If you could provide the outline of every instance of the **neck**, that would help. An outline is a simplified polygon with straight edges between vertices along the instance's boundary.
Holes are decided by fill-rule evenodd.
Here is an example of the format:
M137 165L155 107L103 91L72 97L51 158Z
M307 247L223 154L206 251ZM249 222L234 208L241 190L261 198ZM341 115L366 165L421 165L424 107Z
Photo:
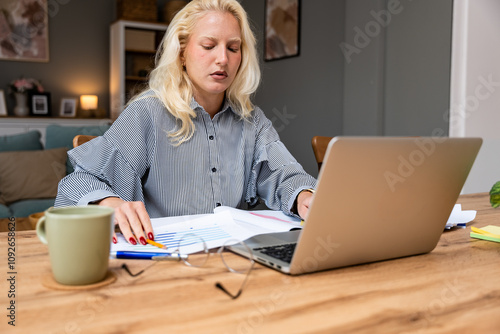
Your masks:
M220 111L224 102L224 98L225 94L224 93L214 96L198 96L196 93L194 96L195 99L204 109L211 117L212 118Z

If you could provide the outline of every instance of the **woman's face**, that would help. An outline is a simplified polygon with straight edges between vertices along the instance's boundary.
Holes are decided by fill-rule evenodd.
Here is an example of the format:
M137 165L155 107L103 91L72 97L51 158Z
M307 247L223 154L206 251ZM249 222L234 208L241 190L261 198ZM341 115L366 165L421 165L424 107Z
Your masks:
M223 99L224 93L234 80L241 62L241 37L240 28L238 22L232 14L219 12L209 12L198 21L187 43L182 59L185 64L186 70L194 86L194 95L198 102L211 101L215 98Z

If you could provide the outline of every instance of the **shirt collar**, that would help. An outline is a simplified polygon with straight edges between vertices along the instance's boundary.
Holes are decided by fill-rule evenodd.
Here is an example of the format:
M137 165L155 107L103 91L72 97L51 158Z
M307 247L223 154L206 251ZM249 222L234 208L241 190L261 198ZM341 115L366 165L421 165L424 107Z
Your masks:
M196 110L194 111L198 110L206 112L204 108L196 101L194 97L193 97L190 104L191 109ZM217 114L221 114L225 112L225 111L229 109L230 111L234 113L233 109L232 109L228 99L224 99L224 103L221 109Z

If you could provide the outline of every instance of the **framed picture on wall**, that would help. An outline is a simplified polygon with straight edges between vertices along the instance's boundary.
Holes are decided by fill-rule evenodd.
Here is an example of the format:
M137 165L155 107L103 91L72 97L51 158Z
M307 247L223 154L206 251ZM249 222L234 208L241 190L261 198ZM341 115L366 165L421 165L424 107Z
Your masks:
M265 35L264 55L265 61L271 61L284 58L298 56L300 51L300 0L266 0Z
M50 116L50 93L45 92L43 93L34 93L30 95L30 114L34 116Z
M32 0L28 1L10 0L1 0L0 5L0 60L30 61L35 62L49 62L48 26L48 0Z
M61 100L59 117L74 117L76 116L77 102L77 98L62 98Z
M5 95L3 90L0 90L0 116L7 116L7 109L5 99Z

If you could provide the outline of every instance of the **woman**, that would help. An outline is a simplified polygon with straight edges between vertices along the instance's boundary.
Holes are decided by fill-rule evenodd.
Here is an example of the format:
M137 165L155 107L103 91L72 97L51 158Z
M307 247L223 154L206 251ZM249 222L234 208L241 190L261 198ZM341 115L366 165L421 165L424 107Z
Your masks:
M261 197L270 208L305 217L307 212L316 180L305 172L283 145L271 123L260 109L253 106L250 100L260 81L260 72L256 53L255 40L244 10L236 0L193 0L175 16L168 29L157 56L157 66L151 73L149 88L134 99L103 136L67 153L76 170L60 182L55 206L97 204L115 207L115 221L130 244L146 243L146 238L155 239L149 217L159 217L213 212L213 208L220 205L242 208L256 204Z

